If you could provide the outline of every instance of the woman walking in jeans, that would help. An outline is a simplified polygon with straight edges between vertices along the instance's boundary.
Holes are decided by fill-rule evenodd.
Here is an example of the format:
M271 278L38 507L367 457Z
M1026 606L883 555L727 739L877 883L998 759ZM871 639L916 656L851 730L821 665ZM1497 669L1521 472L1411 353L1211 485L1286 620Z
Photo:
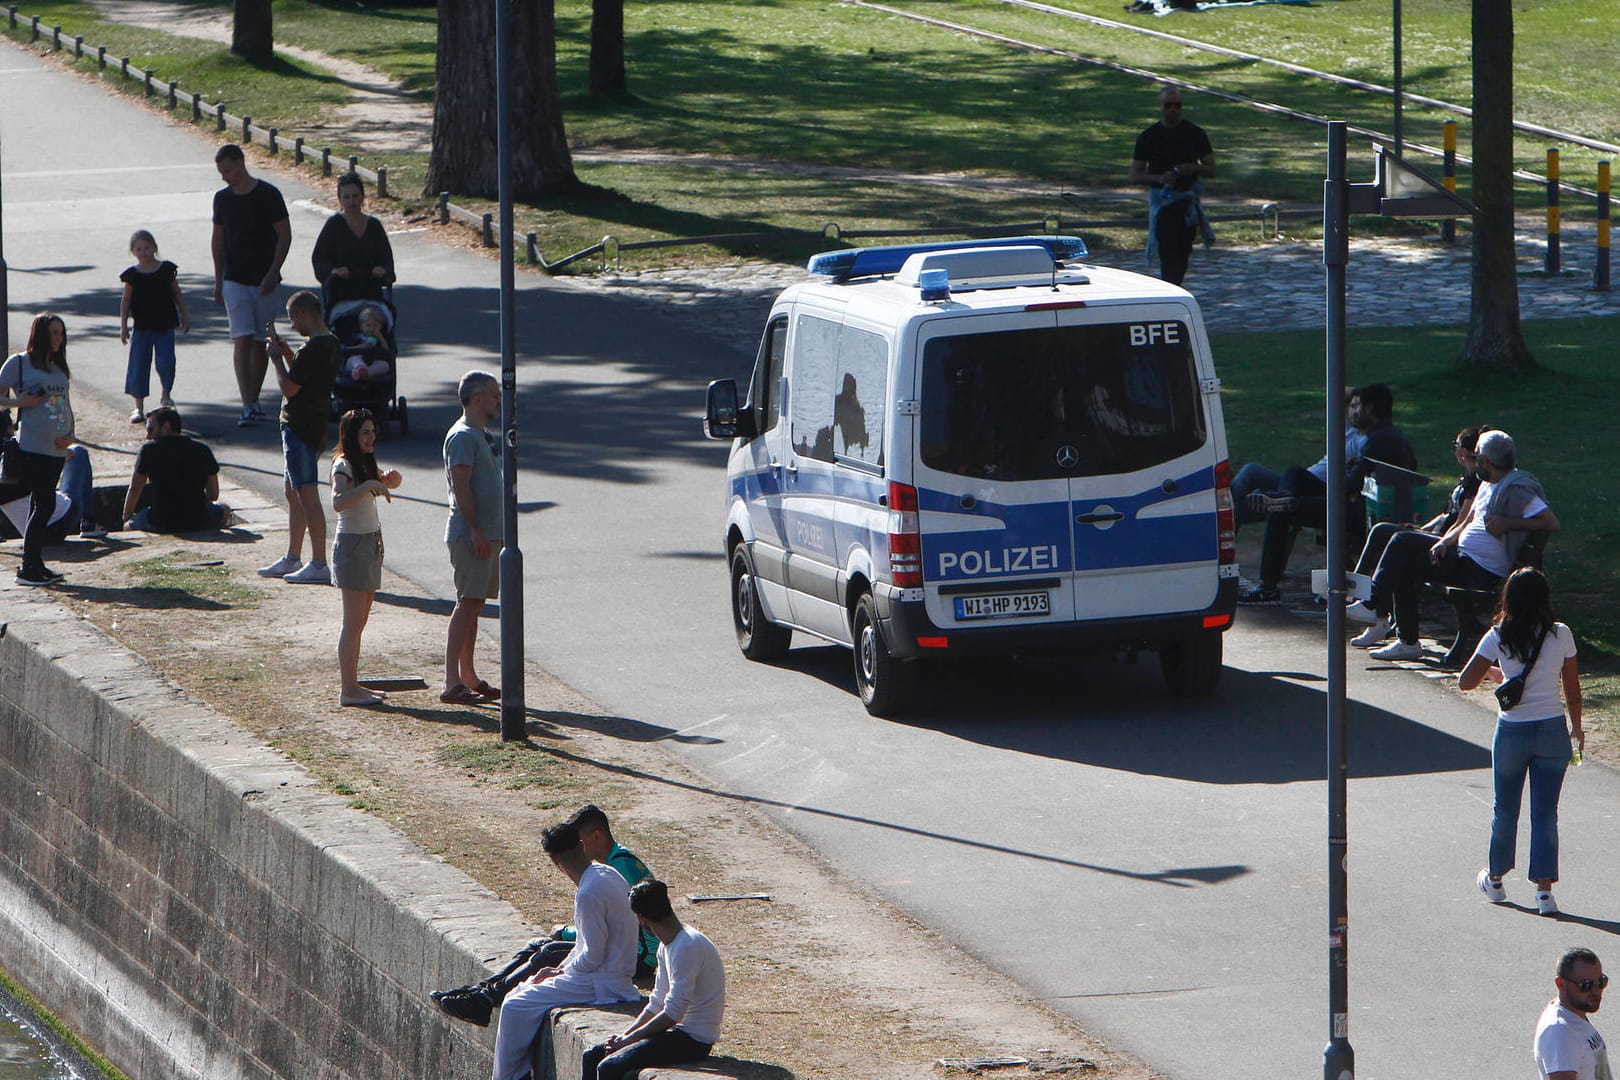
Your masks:
M1555 915L1559 912L1551 890L1558 877L1557 805L1573 747L1583 751L1582 705L1573 634L1565 624L1555 621L1546 577L1531 567L1513 572L1504 585L1500 613L1459 678L1459 688L1466 692L1480 685L1487 674L1499 684L1522 678L1522 695L1508 708L1501 700L1493 745L1494 798L1488 866L1478 874L1477 885L1491 903L1506 903L1502 877L1515 866L1517 830L1523 787L1528 775L1530 790L1531 835L1528 877L1537 885L1536 904L1541 915Z
M46 530L56 506L56 488L73 438L74 420L69 397L69 370L65 354L66 332L62 319L51 313L41 313L32 322L25 352L8 357L0 368L0 406L15 406L18 411L18 477L30 494L30 510L23 537L23 556L16 583L33 586L54 584L64 576L45 567L42 554Z

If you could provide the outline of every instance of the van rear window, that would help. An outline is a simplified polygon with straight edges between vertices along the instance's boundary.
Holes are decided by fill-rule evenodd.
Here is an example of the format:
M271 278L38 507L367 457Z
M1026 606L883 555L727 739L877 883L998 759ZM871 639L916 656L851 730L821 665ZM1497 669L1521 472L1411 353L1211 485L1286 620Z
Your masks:
M923 463L934 470L988 479L1027 480L1091 476L1131 472L1176 459L1204 445L1208 435L1188 328L1180 322L1082 325L934 338L924 347L920 451Z

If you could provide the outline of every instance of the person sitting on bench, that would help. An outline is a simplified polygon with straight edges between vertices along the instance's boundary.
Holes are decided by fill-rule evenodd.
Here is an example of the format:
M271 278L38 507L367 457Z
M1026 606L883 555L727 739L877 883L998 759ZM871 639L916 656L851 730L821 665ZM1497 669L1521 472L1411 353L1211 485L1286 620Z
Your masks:
M1295 528L1321 525L1325 522L1326 468L1321 479L1303 469L1291 469L1284 477L1285 489L1270 501L1262 550L1260 584L1239 594L1238 601L1244 604L1277 604L1281 599L1279 584L1285 570ZM1366 436L1359 458L1346 464L1348 492L1357 493L1374 462L1383 462L1415 471L1416 456L1405 434L1391 422L1394 403L1393 393L1387 384L1375 383L1352 390L1348 411L1349 421Z
M1418 660L1425 654L1418 640L1418 589L1427 582L1473 589L1494 589L1514 567L1520 550L1530 533L1551 533L1560 527L1541 486L1533 475L1517 468L1514 441L1503 431L1490 431L1480 436L1476 447L1481 482L1468 513L1437 539L1423 532L1401 532L1391 538L1373 574L1371 600L1350 604L1346 610L1348 617L1387 631L1391 619L1399 640L1369 653L1378 660Z

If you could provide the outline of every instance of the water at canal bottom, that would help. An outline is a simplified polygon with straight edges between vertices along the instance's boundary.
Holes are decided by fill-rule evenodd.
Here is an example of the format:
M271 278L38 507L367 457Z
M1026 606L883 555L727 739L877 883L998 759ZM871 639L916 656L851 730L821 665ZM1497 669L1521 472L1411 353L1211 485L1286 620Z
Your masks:
M27 1028L19 1023L9 1012L0 1007L0 1080L81 1080L77 1073L53 1056L48 1048Z

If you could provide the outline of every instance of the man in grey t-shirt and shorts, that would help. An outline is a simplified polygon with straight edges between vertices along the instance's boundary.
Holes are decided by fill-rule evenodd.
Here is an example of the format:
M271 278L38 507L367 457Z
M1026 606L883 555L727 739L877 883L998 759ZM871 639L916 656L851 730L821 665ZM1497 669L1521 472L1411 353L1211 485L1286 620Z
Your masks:
M258 400L269 367L264 343L277 312L276 291L281 281L280 271L290 248L291 236L289 217L282 194L273 185L249 175L241 147L228 143L217 150L214 163L226 186L214 194L211 245L215 278L214 301L226 307L242 410L238 426L245 427L264 417Z
M451 704L473 704L499 699L500 691L477 675L474 659L478 622L485 601L499 596L499 557L503 544L503 486L497 439L484 429L501 414L500 385L491 373L475 370L462 376L457 390L464 414L448 431L443 448L449 499L449 516L445 536L454 573L457 601L450 618L447 640L445 684L439 699Z

